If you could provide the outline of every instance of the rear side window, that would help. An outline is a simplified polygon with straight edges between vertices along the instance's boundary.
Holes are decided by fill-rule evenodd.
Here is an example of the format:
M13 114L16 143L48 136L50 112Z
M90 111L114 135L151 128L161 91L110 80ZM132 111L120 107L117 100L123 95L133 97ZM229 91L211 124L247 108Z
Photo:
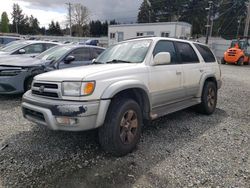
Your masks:
M48 43L43 45L45 45L45 50L47 50L55 46L56 46L56 44L52 44Z
M161 40L163 41L160 41L157 43L153 52L153 56L154 56L159 53L162 52L169 52L171 56L171 63L177 63L178 61L178 60L175 48L173 42L169 41Z
M70 53L70 55L75 57L75 61L90 61L91 59L90 53L90 49L88 48L78 48L80 49L76 49Z
M183 42L176 42L176 45L179 52L182 63L199 63L199 60L197 55L191 45L187 43Z
M206 63L216 62L216 60L213 54L210 49L206 46L198 44L194 44L195 46L198 50Z
M93 58L97 58L104 50L105 49L93 48L92 47L93 54Z

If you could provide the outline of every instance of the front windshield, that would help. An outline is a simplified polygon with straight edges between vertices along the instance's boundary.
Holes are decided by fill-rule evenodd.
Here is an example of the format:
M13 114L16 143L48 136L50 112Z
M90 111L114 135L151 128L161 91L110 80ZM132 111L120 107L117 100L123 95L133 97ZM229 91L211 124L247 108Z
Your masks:
M28 43L18 42L14 41L16 42L14 42L11 44L1 49L1 51L6 52L12 52L16 50L20 49L26 46L27 44Z
M133 41L129 41L120 43L116 45L110 47L101 54L96 60L96 62L101 63L110 63L108 62L115 63L119 63L123 62L132 63L140 63L144 61L145 57L150 46L152 40L137 40Z
M35 58L46 60L51 60L56 61L58 60L72 48L71 46L56 46L52 48L51 48L48 50L42 53Z

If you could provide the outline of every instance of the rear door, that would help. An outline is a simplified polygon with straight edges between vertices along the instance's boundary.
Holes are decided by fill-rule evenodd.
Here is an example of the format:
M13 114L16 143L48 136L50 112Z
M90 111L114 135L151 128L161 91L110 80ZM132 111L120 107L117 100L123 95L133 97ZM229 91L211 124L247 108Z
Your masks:
M204 70L202 69L203 65L200 61L192 45L186 42L175 42L181 62L183 66L183 82L186 93L186 97L190 98L194 97L198 93L200 82L201 76Z
M169 52L171 55L171 64L152 66L150 68L150 79L149 79L151 95L152 103L153 108L157 108L162 106L182 100L185 95L185 91L183 87L182 80L182 66L179 62L175 47L173 42L172 41L164 40L160 40L156 45L152 55L153 55L154 58L158 53L163 52Z

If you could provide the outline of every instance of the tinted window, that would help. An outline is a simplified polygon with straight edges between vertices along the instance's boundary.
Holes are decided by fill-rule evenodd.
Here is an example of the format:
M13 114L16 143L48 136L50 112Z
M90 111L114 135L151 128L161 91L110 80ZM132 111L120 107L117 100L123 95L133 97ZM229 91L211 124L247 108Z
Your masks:
M44 51L43 44L33 44L28 46L24 48L23 48L26 52L26 54L38 53L42 53Z
M93 48L93 58L96 58L105 50L97 48Z
M179 52L182 63L199 63L199 61L198 57L195 52L191 45L187 43L181 42L176 42L176 45Z
M210 49L206 46L198 44L194 44L202 56L205 62L215 62L216 60L213 54Z
M91 59L90 53L90 49L88 48L82 48L74 50L68 55L73 56L75 57L75 61L90 61Z
M156 44L153 54L154 56L159 53L162 52L169 52L171 56L171 63L175 63L178 62L176 51L174 46L173 42L169 41L160 41Z
M52 44L48 43L43 45L45 45L45 50L47 50L55 46L56 46L56 44Z

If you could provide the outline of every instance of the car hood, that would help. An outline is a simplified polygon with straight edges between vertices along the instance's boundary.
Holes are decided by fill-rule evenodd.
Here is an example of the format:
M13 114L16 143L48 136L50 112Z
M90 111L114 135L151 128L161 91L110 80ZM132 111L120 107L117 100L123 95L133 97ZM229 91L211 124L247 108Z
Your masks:
M104 76L109 75L114 73L119 74L120 71L124 72L127 68L126 72L131 72L137 68L134 68L142 65L140 64L129 64L119 63L121 64L116 63L118 64L114 64L92 65L84 66L59 70L54 71L41 74L35 77L35 80L44 81L52 81L56 82L69 81L79 81L88 80L99 79Z
M17 56L11 55L13 56L9 56L1 57L0 60L0 66L8 66L25 67L29 67L38 66L44 63L45 63L45 61L40 59L24 56Z
M0 51L0 56L3 56L11 54L9 53L11 52L6 52Z

